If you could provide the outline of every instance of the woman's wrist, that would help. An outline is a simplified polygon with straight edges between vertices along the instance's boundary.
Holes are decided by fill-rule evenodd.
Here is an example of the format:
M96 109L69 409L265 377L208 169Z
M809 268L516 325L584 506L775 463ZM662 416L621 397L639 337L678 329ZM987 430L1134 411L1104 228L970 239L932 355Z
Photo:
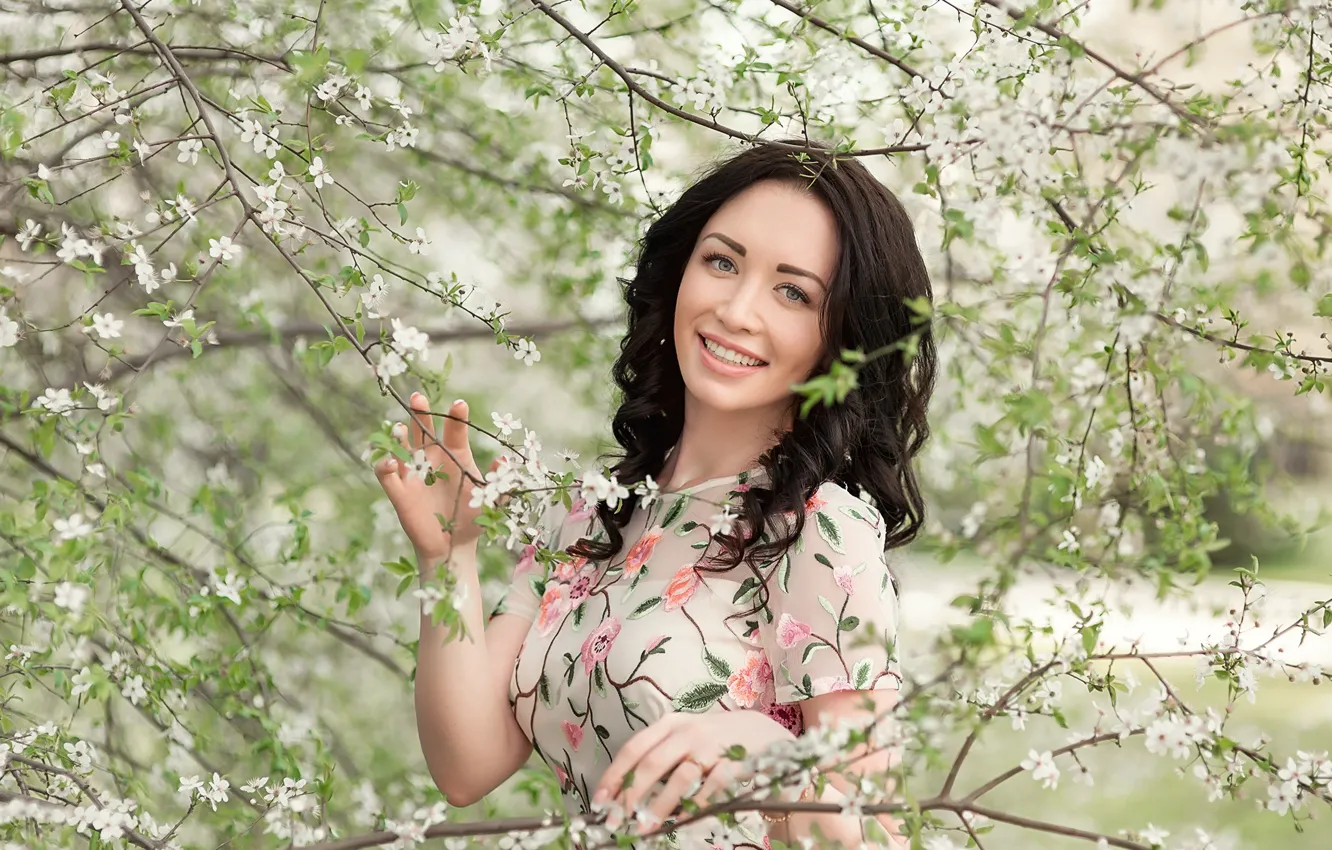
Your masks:
M434 577L440 564L447 564L457 557L475 556L477 548L477 540L473 540L455 545L450 541L441 552L431 553L423 553L418 550L414 550L420 576L423 580Z

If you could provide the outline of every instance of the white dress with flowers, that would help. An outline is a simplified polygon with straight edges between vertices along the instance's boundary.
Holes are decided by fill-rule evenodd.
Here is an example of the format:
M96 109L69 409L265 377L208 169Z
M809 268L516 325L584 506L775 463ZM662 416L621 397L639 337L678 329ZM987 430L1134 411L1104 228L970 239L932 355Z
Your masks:
M746 564L728 568L709 563L721 546L710 538L724 504L738 504L741 492L761 480L761 468L660 495L646 510L640 506L623 532L626 545L610 563L570 557L548 569L536 562L530 545L516 564L512 582L494 612L514 614L533 621L510 679L510 703L521 728L557 775L568 813L587 813L597 781L623 742L667 713L752 709L767 713L798 734L803 730L799 701L837 690L897 689L902 681L896 655L897 591L884 557L884 520L875 508L834 483L823 484L806 505L807 518L801 538L786 554L760 570L768 585L766 610L755 611L758 579ZM560 552L582 537L601 533L593 510L576 500L572 507L549 510L541 525L545 547ZM759 846L765 845L761 819L742 818Z

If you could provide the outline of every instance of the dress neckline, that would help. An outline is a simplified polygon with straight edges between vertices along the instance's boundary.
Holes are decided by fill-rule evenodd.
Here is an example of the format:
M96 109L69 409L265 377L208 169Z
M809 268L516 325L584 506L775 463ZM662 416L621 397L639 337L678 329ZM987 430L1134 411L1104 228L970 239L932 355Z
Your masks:
M735 482L742 476L748 475L752 479L758 478L763 472L763 465L759 463L741 472L710 478L692 485L685 487L668 490L664 489L660 490L660 495L688 495L700 490L707 489L728 482ZM663 462L669 461L674 451L674 445L667 452Z

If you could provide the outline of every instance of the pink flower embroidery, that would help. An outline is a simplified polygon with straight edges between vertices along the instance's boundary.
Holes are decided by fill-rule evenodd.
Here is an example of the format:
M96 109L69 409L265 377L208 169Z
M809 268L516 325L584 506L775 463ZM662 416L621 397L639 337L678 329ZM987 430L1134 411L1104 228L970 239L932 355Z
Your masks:
M775 701L775 687L772 667L765 653L752 651L747 653L745 664L728 678L727 685L729 695L736 704L742 708L767 706Z
M582 644L581 657L587 674L591 675L596 664L605 660L608 655L614 640L621 630L621 624L618 618L612 617L600 623Z
M523 575L534 568L536 564L535 554L537 549L536 544L528 544L523 550L521 555L515 566L514 575L519 576Z
M778 646L784 649L793 648L811 637L812 629L810 625L798 620L787 613L783 613L778 621L776 635Z
M567 585L556 582L548 582L542 598L537 623L538 635L545 636L559 623L570 607L570 602Z
M849 596L853 595L854 589L854 583L851 567L844 565L834 568L833 574L834 579L840 588Z
M554 770L560 783L561 791L565 788L568 783L568 775L561 764L554 765Z
M571 604L578 602L589 595L592 585L592 577L584 575L577 578L570 587L569 593Z
M693 565L686 565L678 570L666 587L662 594L663 600L662 611L670 611L678 609L688 603L695 593L700 584L700 578Z
M646 646L644 650L646 652L650 652L662 643L667 637L664 633L651 639Z
M820 695L826 693L845 691L853 691L857 689L844 677L826 676L813 679L811 683L811 689L814 695Z
M660 528L646 534L635 543L626 556L625 569L626 575L635 573L651 558L656 545L663 536Z
M807 500L805 507L806 514L812 513L821 509L827 504L826 500L819 497L816 493Z
M568 721L563 721L561 725L567 740L573 749L577 751L582 741L584 732L581 726L572 723Z
M577 576L582 568L587 562L587 558L579 556L567 561L563 561L557 564L554 570L554 577L558 580L564 582L570 582Z
M572 503L567 519L574 521L581 521L591 518L596 512L596 506L594 503L590 504L580 497Z

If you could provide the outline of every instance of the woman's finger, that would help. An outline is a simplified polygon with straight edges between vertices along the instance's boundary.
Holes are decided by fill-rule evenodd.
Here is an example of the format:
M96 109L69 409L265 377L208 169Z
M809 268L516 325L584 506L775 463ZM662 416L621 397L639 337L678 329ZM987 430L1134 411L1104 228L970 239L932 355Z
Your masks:
M396 485L400 480L397 460L390 456L381 459L374 464L374 471L386 493L396 492ZM394 490L390 491L391 486Z
M430 411L430 401L421 393L417 392L412 394L409 402L412 412L411 441L408 448L419 449L434 444L436 440L434 416Z
M640 832L644 832L658 827L669 816L677 810L683 798L696 792L703 781L703 770L697 762L683 759L671 772L665 784L658 792L646 810L648 814L646 823L640 822Z

